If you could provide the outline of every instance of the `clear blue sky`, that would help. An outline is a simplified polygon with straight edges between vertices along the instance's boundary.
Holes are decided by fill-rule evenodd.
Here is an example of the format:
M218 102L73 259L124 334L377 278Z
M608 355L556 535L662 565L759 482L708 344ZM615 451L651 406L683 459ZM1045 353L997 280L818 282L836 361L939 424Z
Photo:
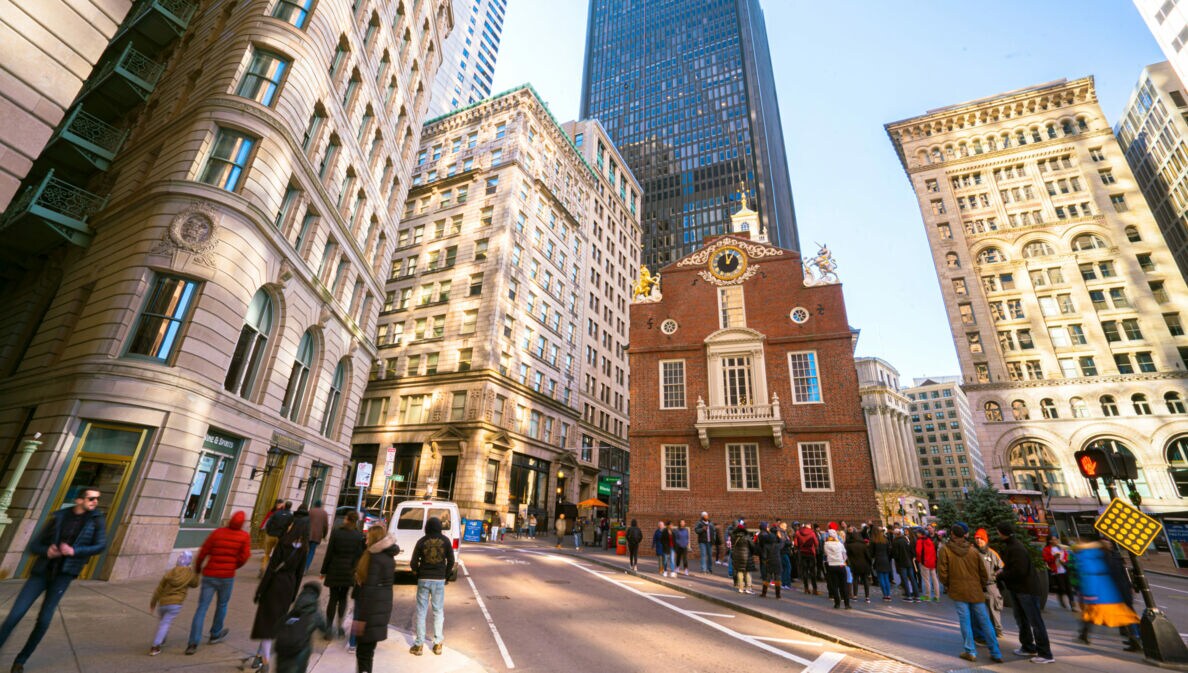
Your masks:
M882 124L921 114L927 110L1062 78L1095 75L1099 99L1109 121L1115 122L1143 67L1164 59L1133 5L1128 0L1000 0L978 3L925 0L875 1L763 0L802 247L809 251L815 242L829 244L839 262L850 322L861 331L857 354L883 357L898 368L903 378L960 373L916 201ZM532 82L560 121L576 118L579 110L587 10L586 0L510 0L495 77L495 92Z

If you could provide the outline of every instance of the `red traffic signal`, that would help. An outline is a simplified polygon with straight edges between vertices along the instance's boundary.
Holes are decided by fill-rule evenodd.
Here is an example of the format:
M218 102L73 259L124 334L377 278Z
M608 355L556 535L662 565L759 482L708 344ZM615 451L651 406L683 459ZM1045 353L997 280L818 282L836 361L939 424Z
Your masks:
M1109 453L1103 449L1097 448L1089 448L1075 452L1074 456L1077 466L1083 477L1088 479L1115 478L1115 469Z

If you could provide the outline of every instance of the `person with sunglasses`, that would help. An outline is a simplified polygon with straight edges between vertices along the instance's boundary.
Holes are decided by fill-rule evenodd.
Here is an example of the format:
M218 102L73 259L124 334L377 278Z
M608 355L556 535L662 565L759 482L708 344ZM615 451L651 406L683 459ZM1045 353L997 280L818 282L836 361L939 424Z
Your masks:
M29 543L29 550L38 556L30 575L15 600L9 614L0 627L0 648L41 594L45 594L34 626L23 648L18 652L11 669L12 673L23 673L24 666L49 628L59 603L70 584L85 568L90 558L104 551L107 545L105 519L98 507L101 494L96 487L85 486L77 489L73 507L60 509L51 516Z

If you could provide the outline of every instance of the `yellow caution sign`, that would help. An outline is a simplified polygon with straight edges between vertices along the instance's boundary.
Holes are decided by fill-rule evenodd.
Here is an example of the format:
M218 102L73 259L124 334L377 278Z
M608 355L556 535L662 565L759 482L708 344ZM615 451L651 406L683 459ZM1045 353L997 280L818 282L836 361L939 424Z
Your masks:
M1094 523L1094 528L1103 535L1127 550L1137 555L1142 555L1148 547L1161 532L1162 526L1157 520L1145 514L1135 507L1116 497Z

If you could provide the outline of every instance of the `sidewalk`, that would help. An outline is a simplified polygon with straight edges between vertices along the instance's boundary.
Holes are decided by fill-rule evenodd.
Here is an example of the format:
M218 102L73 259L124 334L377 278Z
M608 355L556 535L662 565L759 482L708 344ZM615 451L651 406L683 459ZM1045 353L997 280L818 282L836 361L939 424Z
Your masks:
M53 671L57 673L156 673L160 671L233 671L256 652L257 642L248 638L256 607L252 601L258 580L259 557L258 553L239 571L225 622L232 631L226 640L213 646L207 643L214 605L208 610L202 644L194 656L183 655L190 625L197 604L198 589L191 590L159 656L151 657L147 654L156 625L156 617L149 612L149 601L159 578L114 582L74 581L61 602L58 616L26 667L26 672ZM390 627L389 638L378 645L375 658L375 670L397 670L410 673L483 673L486 668L447 646L442 655L411 656L408 651L413 639L412 634ZM345 640L326 641L316 633L310 673L348 673L355 670L354 653L347 653ZM38 601L0 651L0 669L5 671L23 645L35 620ZM0 616L6 615L24 580L0 581ZM392 619L398 622L407 606L397 606ZM305 580L317 580L317 574L310 574Z
M1091 646L1074 639L1079 625L1078 613L1062 608L1054 595L1043 612L1056 662L1041 667L1011 653L1019 644L1010 609L1003 611L1005 635L1000 642L1006 663L992 665L984 648L980 648L977 665L959 659L961 642L952 602L910 604L900 601L897 588L894 602L886 603L875 585L870 605L860 597L852 610L834 610L821 581L822 596L807 595L798 589L783 592L783 599L776 601L772 592L765 598L737 593L726 574L726 566L715 566L712 576L698 573L699 560L690 561L690 574L671 578L661 577L657 570L657 559L645 542L641 549L638 577L717 604L830 641L936 672L982 670L1004 673L1126 673L1157 670L1135 653L1123 652L1117 630L1095 627ZM577 552L570 545L558 551L550 544L555 538L516 539L508 534L503 544L514 548L551 550L611 568L629 572L626 556L618 556L611 550L584 547Z

